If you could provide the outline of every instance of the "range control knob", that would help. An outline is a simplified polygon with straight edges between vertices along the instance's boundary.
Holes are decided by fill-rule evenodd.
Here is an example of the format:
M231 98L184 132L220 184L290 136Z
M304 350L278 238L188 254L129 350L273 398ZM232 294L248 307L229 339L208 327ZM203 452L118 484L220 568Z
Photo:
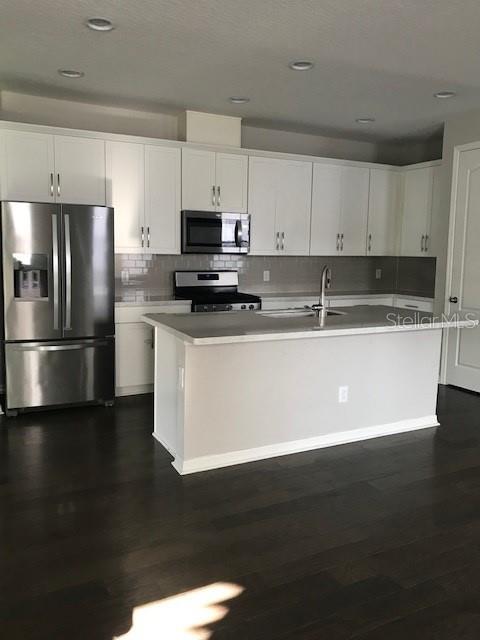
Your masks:
M250 304L249 306L249 310L254 310L255 307L254 304Z
M242 310L245 310L247 308L245 304L242 304L241 307Z
M232 306L231 304L227 304L226 306L226 310L229 311L231 311L233 307Z

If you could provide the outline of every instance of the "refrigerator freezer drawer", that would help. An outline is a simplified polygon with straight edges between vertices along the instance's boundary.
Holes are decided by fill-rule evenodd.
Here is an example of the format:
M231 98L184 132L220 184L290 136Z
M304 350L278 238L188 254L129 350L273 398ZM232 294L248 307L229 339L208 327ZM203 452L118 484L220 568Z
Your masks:
M6 378L6 401L7 409L15 409L41 407L93 401L109 401L114 399L114 338L105 338L77 341L61 341L37 343L5 343Z

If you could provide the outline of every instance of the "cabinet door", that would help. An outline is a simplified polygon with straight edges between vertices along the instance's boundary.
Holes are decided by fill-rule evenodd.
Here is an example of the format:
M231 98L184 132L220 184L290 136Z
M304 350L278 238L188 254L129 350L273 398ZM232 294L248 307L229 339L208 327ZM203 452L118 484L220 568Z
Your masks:
M0 136L1 142L3 143L0 180L1 186L1 199L6 200L14 200L32 202L51 202L55 200L54 189L54 151L53 136L39 133L8 131L4 131Z
M340 230L340 220L342 205L342 166L313 163L313 178L311 224L310 255L334 255L338 253L338 237Z
M107 204L114 207L115 250L119 252L133 250L137 252L142 251L142 238L141 229L144 225L144 195L145 191L144 160L144 145L135 143L113 142L107 141L106 146L107 186Z
M429 232L432 202L433 178L433 166L425 168L406 170L404 174L402 220L401 255L408 256L424 256L425 237Z
M106 205L106 181L105 144L104 140L77 137L61 136L55 136L56 201L74 204Z
M280 161L277 185L276 229L280 234L280 247L282 254L291 255L309 255L312 178L312 164L307 162L287 161Z
M189 210L212 211L216 210L216 202L217 198L216 187L215 164L215 152L193 149L182 149L182 209Z
M116 324L116 386L117 390L153 385L154 369L153 328L142 322L136 323L126 323Z
M399 173L382 169L371 169L370 174L370 183L368 217L367 255L395 255L397 224L397 212Z
M216 153L216 177L217 199L217 210L226 212L241 213L247 213L247 191L248 169L248 156L231 154Z
M342 203L340 223L340 231L341 235L340 250L341 255L361 256L366 254L366 245L368 210L369 186L369 170L365 168L345 166L342 169Z
M181 187L181 154L180 149L148 145L145 148L145 156L146 178L145 185L147 240L147 251L157 254L176 254L180 252L180 209Z
M255 157L251 157L249 163L249 184L248 207L251 217L251 242L250 253L255 255L275 255L279 253L279 245L276 227L277 187L279 171L279 161L274 159Z

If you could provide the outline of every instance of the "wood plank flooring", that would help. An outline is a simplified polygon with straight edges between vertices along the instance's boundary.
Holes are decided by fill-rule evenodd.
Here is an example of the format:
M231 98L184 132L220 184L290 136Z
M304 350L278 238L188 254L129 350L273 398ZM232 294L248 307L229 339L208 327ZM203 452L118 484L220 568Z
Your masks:
M119 399L114 409L88 408L31 414L0 423L0 637L10 640L110 640L128 633L128 640L155 638L162 640L381 640L466 640L480 638L480 396L441 386L439 398L439 428L310 452L180 478L170 465L171 458L153 438L151 396ZM165 599L218 583L238 585L243 592L220 603L224 611L203 609L195 619L187 598ZM131 629L133 609L158 602L152 636L141 634L137 625Z

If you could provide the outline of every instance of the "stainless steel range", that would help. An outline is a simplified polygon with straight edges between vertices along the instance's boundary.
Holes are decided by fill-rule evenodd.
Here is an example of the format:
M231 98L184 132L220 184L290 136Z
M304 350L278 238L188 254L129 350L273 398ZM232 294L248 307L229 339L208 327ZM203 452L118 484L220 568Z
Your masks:
M261 308L261 299L257 296L244 293L238 291L238 270L222 270L218 271L176 271L174 276L175 298L192 300L191 312L216 312L256 310Z

